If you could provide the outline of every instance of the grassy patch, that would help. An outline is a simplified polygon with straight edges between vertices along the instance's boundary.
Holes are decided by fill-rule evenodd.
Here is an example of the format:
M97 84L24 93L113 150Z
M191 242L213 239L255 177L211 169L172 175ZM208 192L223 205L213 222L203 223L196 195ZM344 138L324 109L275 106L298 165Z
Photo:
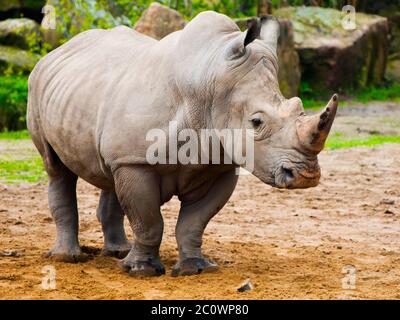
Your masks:
M6 159L0 159L0 181L6 183L29 182L37 182L46 179L46 175L41 158L38 156L31 158L22 160Z
M394 82L391 86L377 87L373 87L367 88L354 92L355 100L360 101L358 102L366 103L370 101L393 101L400 102L400 84Z
M386 86L376 87L370 87L358 90L350 91L347 99L340 101L339 106L344 107L351 105L357 102L363 103L367 103L373 101L385 101L400 102L400 84L394 83ZM300 97L302 97L303 104L305 109L319 109L326 105L329 98L325 100L318 99L313 97L313 93L309 91L308 86L303 84L302 84L300 92Z
M14 131L4 132L0 132L0 140L26 140L30 139L30 136L28 131L26 130L22 130L18 131Z
M362 146L371 147L382 144L387 143L400 143L400 136L390 136L376 135L372 135L368 137L360 139L352 139L346 140L342 139L340 134L335 136L335 134L331 136L330 135L326 143L326 147L329 149L333 149L348 148Z

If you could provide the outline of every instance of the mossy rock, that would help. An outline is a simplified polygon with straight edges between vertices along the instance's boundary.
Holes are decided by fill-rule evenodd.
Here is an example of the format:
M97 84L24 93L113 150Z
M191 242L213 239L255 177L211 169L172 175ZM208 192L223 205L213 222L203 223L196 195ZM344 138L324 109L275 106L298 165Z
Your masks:
M277 17L291 20L294 28L294 44L300 57L302 73L302 79L307 82L314 94L326 95L336 91L346 91L353 88L358 88L378 84L383 81L388 51L388 26L387 19L379 16L360 13L356 13L356 30L345 30L342 25L343 13L339 10L316 7L286 7L273 12Z
M0 45L0 72L4 72L6 71L12 73L29 73L40 58L40 56L32 53L28 51L12 47Z
M34 21L30 19L24 18L19 19L8 19L0 22L0 45L4 45L17 47L23 49L31 49L41 42L41 36L38 24Z
M0 3L0 11L8 11L8 10L21 8L21 4L19 0L1 0Z

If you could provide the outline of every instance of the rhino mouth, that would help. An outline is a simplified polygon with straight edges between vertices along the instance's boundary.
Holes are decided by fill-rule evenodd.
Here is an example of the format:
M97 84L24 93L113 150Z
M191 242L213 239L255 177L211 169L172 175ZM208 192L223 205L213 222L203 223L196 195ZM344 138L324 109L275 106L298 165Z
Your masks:
M279 188L286 188L290 189L314 187L318 185L320 177L320 168L317 161L315 160L311 163L307 164L303 162L294 164L290 163L283 163L282 165L278 166L274 173L274 181L273 186Z

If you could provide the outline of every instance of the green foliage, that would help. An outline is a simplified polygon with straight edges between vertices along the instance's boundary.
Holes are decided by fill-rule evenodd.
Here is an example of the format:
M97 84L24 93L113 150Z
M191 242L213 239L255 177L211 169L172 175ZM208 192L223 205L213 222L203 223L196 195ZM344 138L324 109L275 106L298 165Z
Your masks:
M9 130L9 131L22 129L26 127L25 123L25 119L28 88L27 76L21 76L9 75L7 76L0 76L0 131Z
M340 134L335 136L335 134L329 136L325 146L329 149L333 149L348 148L361 146L372 147L376 145L387 143L400 143L400 136L392 136L376 135L372 135L366 138L358 139L344 140Z

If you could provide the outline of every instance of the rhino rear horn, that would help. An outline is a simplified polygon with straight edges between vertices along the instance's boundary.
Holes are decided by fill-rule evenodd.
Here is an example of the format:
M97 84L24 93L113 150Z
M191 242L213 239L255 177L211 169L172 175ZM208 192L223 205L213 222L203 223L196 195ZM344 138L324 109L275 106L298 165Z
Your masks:
M335 117L338 105L338 95L334 94L330 100L325 108L319 113L315 115L309 116L301 116L297 121L297 132L300 144L307 151L312 153L317 154L323 149L325 142L329 133Z

